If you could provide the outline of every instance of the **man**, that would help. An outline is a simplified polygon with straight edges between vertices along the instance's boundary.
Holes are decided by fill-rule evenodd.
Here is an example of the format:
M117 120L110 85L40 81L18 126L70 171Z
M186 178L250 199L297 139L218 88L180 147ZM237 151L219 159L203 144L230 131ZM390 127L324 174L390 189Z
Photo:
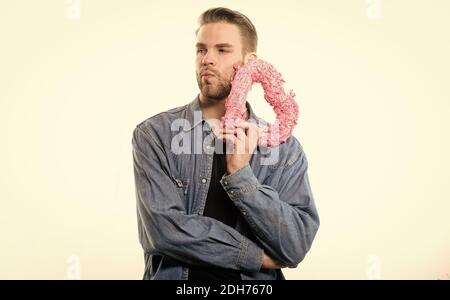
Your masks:
M309 250L319 226L319 220L308 178L306 157L298 140L293 136L279 146L268 149L257 145L259 131L256 123L265 122L257 117L248 101L244 109L248 110L245 118L232 129L225 130L218 126L220 118L225 114L225 100L229 94L235 67L256 58L257 36L255 28L249 19L240 13L226 8L216 8L205 11L199 18L199 27L196 33L196 73L200 94L189 104L158 114L138 124L133 134L133 151L137 204L139 240L144 250L145 262L144 279L285 279L280 268L297 266Z

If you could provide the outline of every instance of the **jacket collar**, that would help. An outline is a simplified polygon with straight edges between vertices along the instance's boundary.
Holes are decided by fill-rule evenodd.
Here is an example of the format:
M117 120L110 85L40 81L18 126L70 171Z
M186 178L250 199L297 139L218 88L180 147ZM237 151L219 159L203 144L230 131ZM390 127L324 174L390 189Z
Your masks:
M204 120L203 113L200 106L199 94L187 105L186 116L186 120L188 121L184 127L183 131L189 131L193 129L200 124L203 124ZM246 106L248 114L248 119L256 121L259 124L268 124L264 120L258 117L255 113L253 109L248 101L246 101Z

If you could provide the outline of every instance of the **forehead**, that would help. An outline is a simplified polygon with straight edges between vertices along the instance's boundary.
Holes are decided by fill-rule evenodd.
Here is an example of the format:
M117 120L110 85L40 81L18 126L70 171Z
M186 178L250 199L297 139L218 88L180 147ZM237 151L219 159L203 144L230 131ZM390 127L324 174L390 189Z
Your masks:
M239 48L241 45L241 38L240 31L237 25L223 22L217 23L211 23L203 25L198 32L195 42L205 44L209 46L213 46L217 44L227 43Z

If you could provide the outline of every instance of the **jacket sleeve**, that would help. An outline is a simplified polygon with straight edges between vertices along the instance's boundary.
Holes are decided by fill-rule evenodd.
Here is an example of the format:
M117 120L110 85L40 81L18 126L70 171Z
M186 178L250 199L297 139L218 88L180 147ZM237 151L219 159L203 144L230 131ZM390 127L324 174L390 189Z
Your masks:
M232 228L215 219L199 215L190 215L186 213L185 203L171 178L167 160L169 159L164 150L156 141L150 133L137 126L132 138L134 170L138 217L142 227L141 243L146 252L170 257L186 263L201 265L210 265L237 270L258 271L261 267L263 250L250 240Z
M249 165L228 176L222 177L221 184L249 224L251 229L269 256L273 257L283 265L290 267L296 267L303 259L310 248L320 223L309 181L307 172L308 164L304 153L298 141L293 137L294 141L292 149L288 152L293 156L292 162L278 168L280 180L278 186L274 187L267 185L260 184Z

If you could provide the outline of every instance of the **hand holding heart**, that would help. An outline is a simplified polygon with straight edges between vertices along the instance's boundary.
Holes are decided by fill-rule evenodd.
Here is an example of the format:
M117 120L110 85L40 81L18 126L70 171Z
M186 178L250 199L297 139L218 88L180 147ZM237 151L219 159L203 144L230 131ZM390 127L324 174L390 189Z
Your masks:
M216 136L224 141L227 145L226 157L228 174L232 174L249 164L251 158L257 146L262 130L256 124L241 120L237 120L232 127L223 128L219 126L213 126L213 130Z

